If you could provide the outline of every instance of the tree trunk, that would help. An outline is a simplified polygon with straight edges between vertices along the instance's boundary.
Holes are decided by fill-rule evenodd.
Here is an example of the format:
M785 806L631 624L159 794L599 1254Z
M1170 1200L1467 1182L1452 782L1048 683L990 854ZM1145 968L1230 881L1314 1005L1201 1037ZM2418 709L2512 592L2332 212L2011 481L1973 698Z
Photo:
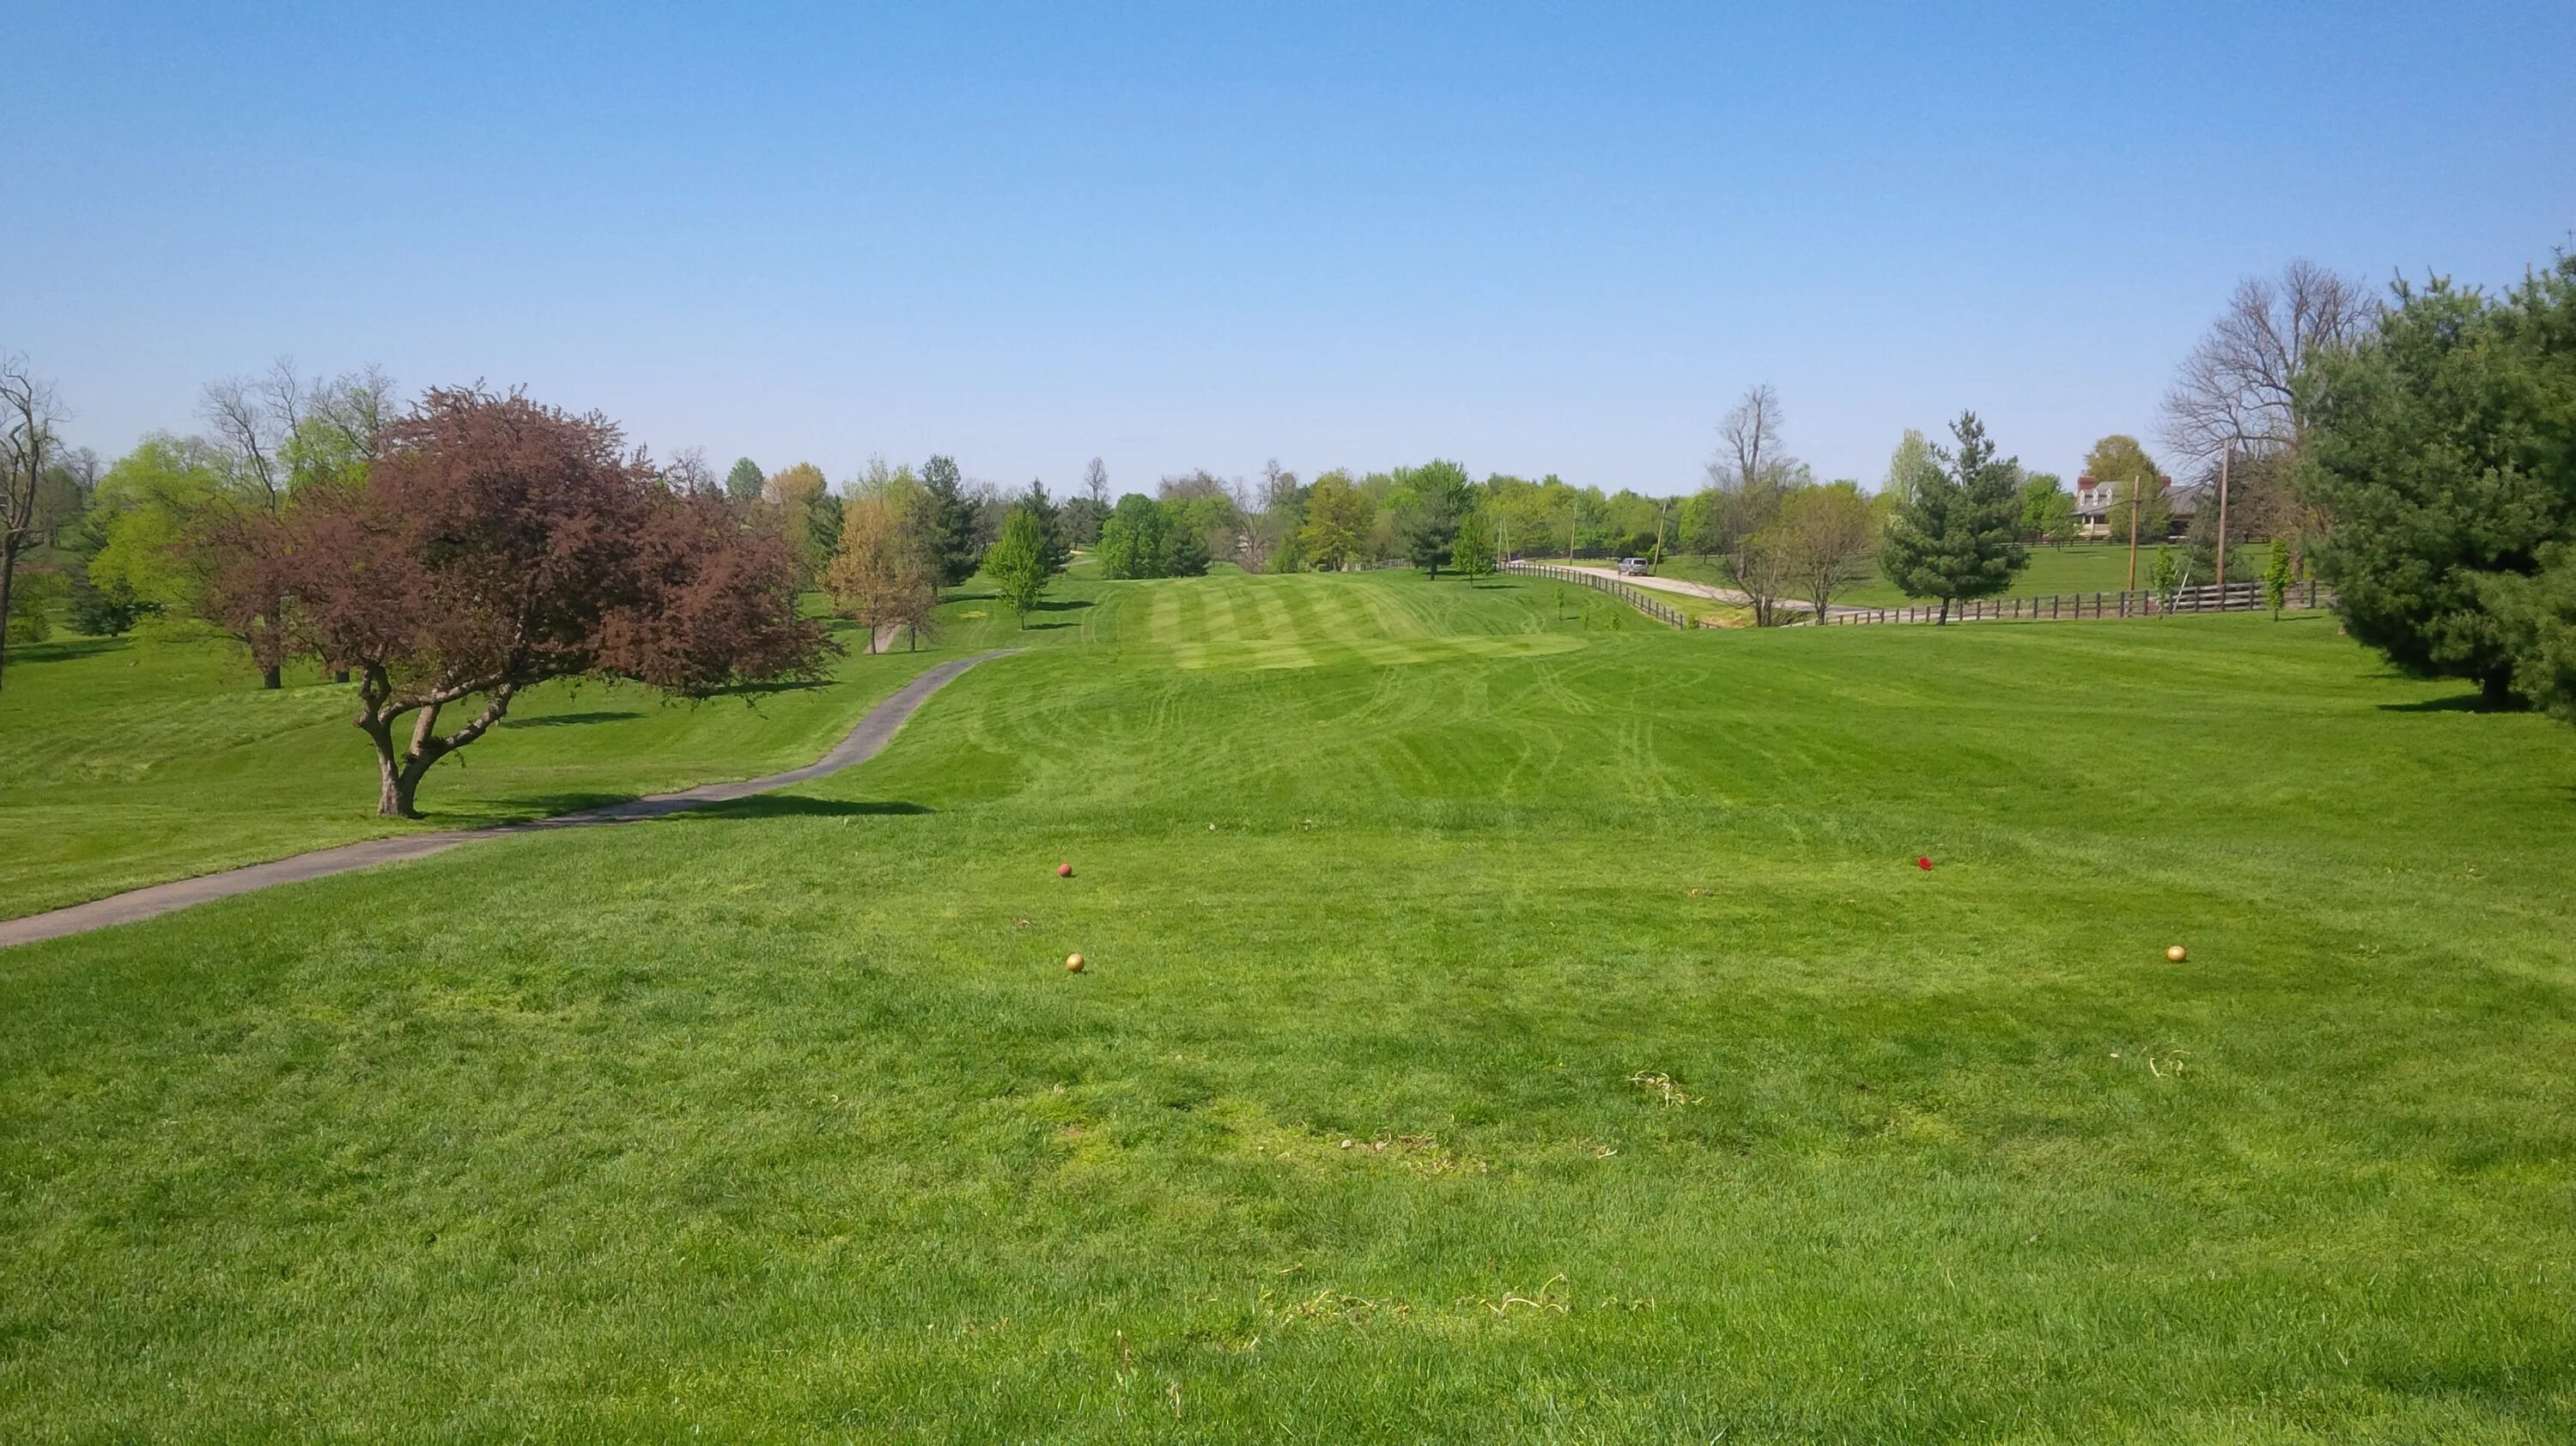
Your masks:
M408 777L393 743L391 719L377 719L363 715L355 722L369 738L376 752L380 778L378 817L418 818L414 801L418 779L416 775Z
M1945 596L1940 599L1939 611L1936 620L1936 626L1946 625L1949 619L1951 599Z
M267 690L278 690L282 688L282 666L273 664L262 668L262 689Z
M2510 670L2499 670L2485 675L2480 679L2483 707L2501 711L2517 708L2520 702L2513 690Z
M390 818L419 819L415 799L419 778L417 773L401 767L391 759L380 756L380 790L378 816Z
M13 588L16 551L14 546L0 544L0 678L5 676L8 617Z

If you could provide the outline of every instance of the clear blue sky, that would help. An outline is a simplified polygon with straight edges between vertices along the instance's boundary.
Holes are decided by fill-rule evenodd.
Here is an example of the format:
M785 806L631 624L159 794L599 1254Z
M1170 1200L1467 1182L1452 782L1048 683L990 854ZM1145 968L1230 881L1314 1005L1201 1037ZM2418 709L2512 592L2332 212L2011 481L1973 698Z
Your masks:
M114 454L150 427L190 428L200 384L289 353L310 370L381 363L407 386L482 378L619 418L640 441L848 474L867 456L953 452L971 477L1066 486L1099 453L1122 489L1179 469L1374 468L1426 457L1657 493L1695 486L1719 417L1749 381L1779 386L1792 449L1826 475L1878 476L1899 433L1974 406L2026 464L2071 472L2093 436L2150 429L2164 382L2239 277L2302 255L2380 282L2397 271L2510 281L2576 228L2576 4L2180 5L2148 8L1721 5L983 6L137 6L17 1L0 27L0 343L60 382L77 440Z

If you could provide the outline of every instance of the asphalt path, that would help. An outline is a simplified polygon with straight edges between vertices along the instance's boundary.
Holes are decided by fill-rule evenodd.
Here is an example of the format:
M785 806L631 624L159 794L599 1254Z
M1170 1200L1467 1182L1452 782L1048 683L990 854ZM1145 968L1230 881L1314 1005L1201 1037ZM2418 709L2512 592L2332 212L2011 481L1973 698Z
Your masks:
M215 899L385 864L423 858L477 841L567 829L631 823L759 794L829 775L871 759L934 692L974 665L1016 650L998 649L938 665L871 709L839 743L812 765L756 779L705 785L521 823L486 828L399 835L319 850L233 870L143 888L47 912L0 922L0 948L139 921Z

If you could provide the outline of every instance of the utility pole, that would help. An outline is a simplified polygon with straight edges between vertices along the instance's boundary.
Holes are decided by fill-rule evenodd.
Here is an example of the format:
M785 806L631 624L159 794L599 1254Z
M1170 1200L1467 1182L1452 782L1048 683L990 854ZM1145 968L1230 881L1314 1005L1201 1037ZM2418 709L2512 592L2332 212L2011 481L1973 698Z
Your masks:
M2134 592L2136 581L2139 518L2143 503L2142 482L2132 479L2131 510L2132 514L2129 543L2128 569L2125 590Z
M2223 450L2219 480L2219 510L2217 532L2216 582L2220 591L2220 608L2225 608L2225 595L2227 560L2227 516L2230 466L2232 458L2233 438Z

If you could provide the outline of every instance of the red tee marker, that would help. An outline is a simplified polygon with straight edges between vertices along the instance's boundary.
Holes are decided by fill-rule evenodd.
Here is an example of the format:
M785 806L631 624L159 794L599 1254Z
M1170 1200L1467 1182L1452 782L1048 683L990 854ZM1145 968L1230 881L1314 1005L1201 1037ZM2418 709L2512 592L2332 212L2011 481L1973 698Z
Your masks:
M1918 856L1915 862L1918 869L1925 871L1931 870L1933 866L1931 860L1925 856Z
M1069 878L1073 873L1073 866L1068 862L1058 864L1057 876Z

